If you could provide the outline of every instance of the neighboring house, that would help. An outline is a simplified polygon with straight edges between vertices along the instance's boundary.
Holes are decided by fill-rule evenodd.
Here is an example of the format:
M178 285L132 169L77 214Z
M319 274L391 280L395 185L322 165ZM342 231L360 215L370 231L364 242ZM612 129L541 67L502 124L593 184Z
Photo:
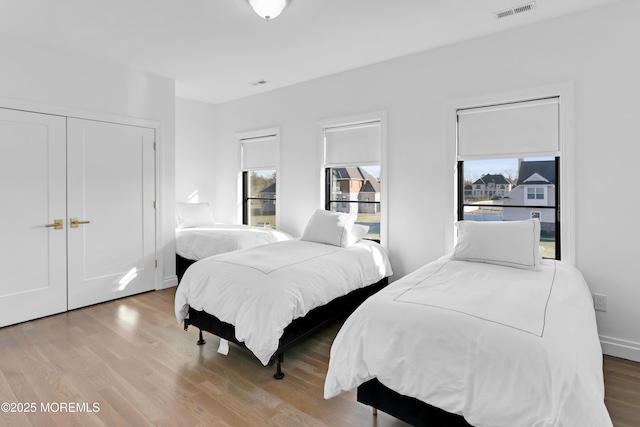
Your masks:
M261 191L260 190L261 204L261 215L268 214L275 214L276 186L275 182L270 185Z
M464 186L464 193L465 199L472 197L473 191L473 186L470 184L468 184Z
M556 180L555 163L552 159L543 161L520 161L519 165L518 180L515 188L503 197L503 220L521 220L535 218L539 218L541 222L542 231L550 231L555 229L555 209L540 209L539 206L546 206L553 207L555 203L555 196ZM525 208L529 205L539 207ZM511 205L520 207L509 207Z
M332 168L334 181L333 196L333 200L341 200L344 202L338 204L337 211L344 212L378 213L380 206L380 182L368 172L359 167L344 167L342 168ZM348 202L358 201L360 203L348 203Z
M474 182L469 186L465 186L465 196L471 197L482 198L484 197L489 198L502 197L512 190L513 184L501 174L486 174Z

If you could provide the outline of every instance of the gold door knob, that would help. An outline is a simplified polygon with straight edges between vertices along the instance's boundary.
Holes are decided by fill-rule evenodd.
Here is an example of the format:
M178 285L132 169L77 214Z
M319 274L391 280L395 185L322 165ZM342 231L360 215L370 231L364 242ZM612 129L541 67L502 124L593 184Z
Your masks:
M46 224L45 227L52 227L55 229L63 229L63 220L61 219L56 219L53 224Z
M70 227L72 228L76 228L81 224L88 224L91 222L89 221L79 221L78 218L70 218Z

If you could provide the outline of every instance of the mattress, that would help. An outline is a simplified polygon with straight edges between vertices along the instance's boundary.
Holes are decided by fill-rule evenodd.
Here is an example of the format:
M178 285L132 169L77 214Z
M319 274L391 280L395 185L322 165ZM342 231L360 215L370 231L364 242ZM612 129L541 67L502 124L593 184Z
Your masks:
M455 261L446 256L391 284L367 300L347 319L332 345L329 367L325 383L325 398L332 398L375 377L389 389L461 416L474 426L612 426L605 406L601 351L590 292L581 274L572 266L556 260L542 260L542 271L533 271L482 263Z
M352 291L375 283L393 274L386 249L375 242L363 240L349 247L341 247L295 239L205 258L193 264L185 273L177 289L175 301L175 314L179 323L188 315L189 307L215 316L222 321L235 326L236 339L244 344L265 366L278 348L278 342L284 330L294 319L304 316L310 311Z
M176 253L185 259L198 260L214 255L292 239L290 234L270 228L263 228L245 225L219 224L207 226L180 229L176 229Z

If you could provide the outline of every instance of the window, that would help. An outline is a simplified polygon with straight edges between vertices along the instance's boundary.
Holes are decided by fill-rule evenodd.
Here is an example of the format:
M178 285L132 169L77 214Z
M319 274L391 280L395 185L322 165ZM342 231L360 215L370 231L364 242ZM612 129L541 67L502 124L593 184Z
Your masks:
M469 196L465 195L458 201L458 219L481 221L506 221L538 218L541 222L541 246L545 247L544 257L556 259L558 243L557 232L559 225L557 219L557 199L547 199L546 194L557 195L557 176L559 165L559 158L544 157L542 158L521 158L474 160L459 161L458 167L459 179L459 185L467 185L478 180L506 181L505 186L511 190L503 194L490 194ZM539 187L531 187L526 185L526 179L536 173L540 182Z
M369 231L366 237L373 240L380 241L380 194L380 167L376 165L354 166L326 168L325 172L327 181L327 187L325 209L336 212L357 213L357 223L369 226ZM337 192L328 190L333 188L338 188Z
M279 142L277 129L248 134L244 134L239 138L240 142L242 167L242 220L243 224L267 228L276 228L277 196L278 183L277 178L277 166L279 155Z
M377 119L347 123L334 123L322 127L324 143L325 199L325 209L330 211L356 213L357 217L356 223L362 224L370 227L366 238L381 241L382 207L381 155L382 147L382 129L381 118Z
M543 188L534 188L528 187L527 190L527 199L530 200L544 200L545 198L545 189Z
M541 221L541 246L545 247L544 257L560 259L560 185L559 128L558 97L458 110L458 157L457 202L458 220L493 221L506 221L536 218ZM502 191L488 191L484 194L467 195L463 189L469 185L482 185L486 188L500 188Z
M243 224L268 228L275 228L276 222L276 170L262 170L258 171L243 171L243 197L244 201L243 206Z

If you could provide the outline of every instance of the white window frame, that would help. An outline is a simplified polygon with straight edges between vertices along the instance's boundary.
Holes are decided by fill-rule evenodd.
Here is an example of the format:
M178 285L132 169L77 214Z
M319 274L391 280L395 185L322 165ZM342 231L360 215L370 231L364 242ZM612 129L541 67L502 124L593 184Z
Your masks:
M381 140L380 149L380 188L381 192L380 207L380 244L384 246L388 246L388 190L389 186L387 168L388 149L387 138L387 115L386 111L379 111L364 114L342 117L318 121L317 131L318 149L320 150L319 157L320 161L318 179L320 196L318 206L324 209L325 203L325 171L326 167L325 158L325 129L338 127L356 125L376 121L380 123ZM367 166L367 163L363 163L358 166Z
M456 151L457 143L457 111L461 109L516 102L552 97L559 97L559 141L561 206L560 213L561 228L562 260L570 264L575 265L575 166L574 111L574 91L572 82L563 82L557 84L523 89L504 93L488 94L475 97L450 100L447 105L446 152L447 166L444 178L452 190L448 194L451 211L445 213L447 223L453 225L445 230L445 247L447 251L452 251L455 243L455 229L454 224L457 218L456 204L457 198L457 155ZM527 153L522 153L523 157L527 157Z
M269 128L236 133L235 136L237 141L238 153L238 160L239 168L237 176L237 223L242 225L243 195L243 183L242 178L243 174L246 170L243 165L242 144L242 140L254 139L275 136L276 142L275 165L260 170L267 170L275 169L276 173L276 198L275 202L276 212L276 229L280 229L280 206L281 184L280 174L281 152L281 132L280 127ZM249 169L252 170L258 170L260 169Z

